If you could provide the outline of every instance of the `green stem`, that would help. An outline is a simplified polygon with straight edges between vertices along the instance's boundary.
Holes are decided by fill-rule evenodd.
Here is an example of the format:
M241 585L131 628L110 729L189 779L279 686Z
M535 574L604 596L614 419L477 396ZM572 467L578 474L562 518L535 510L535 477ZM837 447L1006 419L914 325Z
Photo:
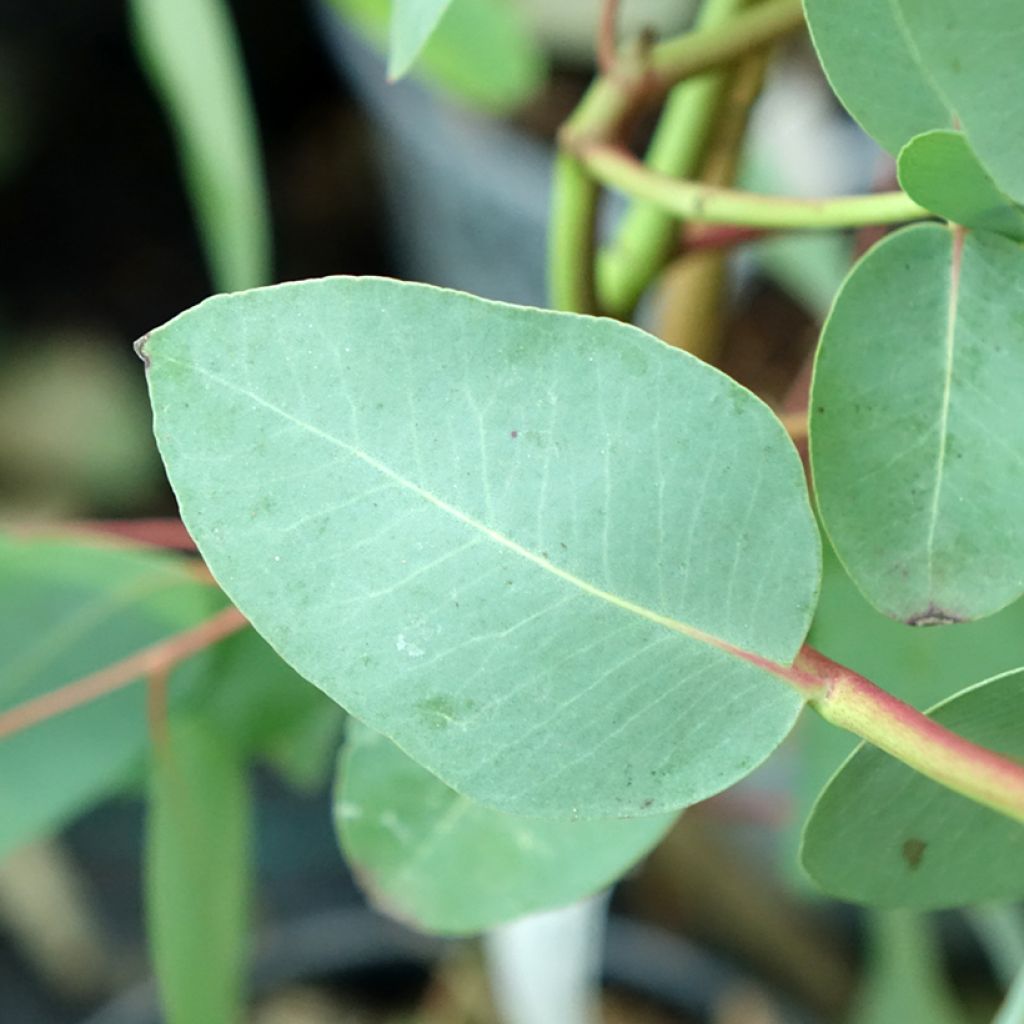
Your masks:
M592 263L595 215L600 187L585 172L576 150L587 142L617 139L628 119L637 111L662 99L674 85L688 78L735 61L802 25L801 0L767 0L733 17L726 24L693 32L645 50L636 50L617 60L614 72L597 78L560 132L561 154L555 170L549 246L549 301L554 308L596 313L597 309L591 281L593 268L575 269L570 265L585 254L573 246L585 244Z
M597 265L598 291L602 308L620 318L628 317L644 289L670 257L675 246L676 220L657 204L635 201L619 225L614 243L601 252ZM676 86L670 94L662 112L645 156L646 165L655 172L676 177L692 177L696 175L706 144L714 113L720 103L727 77L723 71L717 71L688 80ZM746 0L707 0L700 12L698 31L717 28L729 23Z
M923 219L934 216L900 191L863 195L807 199L770 196L679 180L652 171L622 148L605 144L590 144L581 151L582 163L599 182L628 195L656 204L666 213L685 220L757 228L794 230L846 228Z
M548 271L549 303L555 309L593 314L599 312L595 291L594 270L596 247L596 213L600 190L578 159L566 152L561 152L556 157L553 174L552 212L549 233Z

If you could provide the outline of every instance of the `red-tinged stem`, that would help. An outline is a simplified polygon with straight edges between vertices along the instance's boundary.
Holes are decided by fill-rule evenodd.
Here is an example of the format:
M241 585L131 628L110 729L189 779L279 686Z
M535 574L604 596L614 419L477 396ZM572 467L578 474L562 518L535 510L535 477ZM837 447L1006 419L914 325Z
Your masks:
M16 706L0 715L0 740L11 735L127 686L141 679L157 676L182 661L245 627L248 622L236 608L228 607L203 623L154 644L107 667L44 695Z
M598 67L602 75L613 75L616 62L617 50L617 45L616 41L619 0L603 0L596 44L596 54Z
M791 668L776 672L803 692L812 707L828 722L855 734L947 788L1024 823L1024 764L975 744L956 734L851 670L834 662L816 650L805 646Z
M30 523L16 522L4 527L19 536L35 537L39 536L98 535L114 537L138 544L167 549L195 552L196 546L180 519L169 517L158 518L122 519L112 520L94 519Z
M698 224L685 224L682 234L682 247L685 252L725 249L732 248L742 244L759 241L776 233L768 229L735 227L726 225Z

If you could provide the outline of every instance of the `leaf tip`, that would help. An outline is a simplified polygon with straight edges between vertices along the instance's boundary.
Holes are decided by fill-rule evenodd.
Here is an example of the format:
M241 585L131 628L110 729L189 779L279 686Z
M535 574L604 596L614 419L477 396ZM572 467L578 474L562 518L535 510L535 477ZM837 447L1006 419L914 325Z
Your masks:
M150 369L151 363L151 359L146 348L151 336L151 332L148 332L133 343L133 349L136 354L142 361L146 370Z

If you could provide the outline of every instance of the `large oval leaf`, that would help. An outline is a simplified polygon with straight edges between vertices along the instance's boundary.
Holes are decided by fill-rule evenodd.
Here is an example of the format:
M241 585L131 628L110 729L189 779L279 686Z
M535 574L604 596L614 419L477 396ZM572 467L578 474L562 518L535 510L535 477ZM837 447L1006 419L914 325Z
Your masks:
M653 814L699 800L744 776L777 745L795 719L800 700L774 679L721 647L732 643L779 662L791 661L806 632L819 581L819 544L798 459L781 426L762 403L717 371L633 328L611 321L512 307L434 288L383 280L333 278L212 299L171 322L144 343L158 438L185 519L213 571L251 621L296 669L460 792L513 813L592 816Z
M860 746L822 792L805 830L801 859L810 876L830 894L846 899L886 907L940 908L1024 897L1024 826L944 788L873 747ZM1024 670L1017 670L963 691L931 710L930 716L948 728L989 749L1024 761Z
M985 229L1004 234L1019 241L1024 240L1024 210L999 190L972 150L963 133L949 130L934 130L913 138L899 154L898 167L900 184L914 200L927 209L960 225Z
M870 135L894 155L914 136L934 128L950 128L954 126L953 114L918 63L910 42L905 34L894 0L803 0L812 39L830 84L846 108Z
M852 578L881 612L912 624L961 621L993 613L1024 592L1024 519L1019 515L1021 467L1024 463L1024 421L1017 412L1024 383L1024 248L1003 236L977 231L963 235L938 225L918 225L889 236L857 264L840 293L824 330L812 388L811 449L816 491L825 525Z
M1021 28L1024 21L1020 0L985 0L968 4L960 0L896 0L918 60L956 115L974 150L1001 189L1019 202L1024 202L1024 133L1020 130L1024 117L1024 63L1022 59Z
M344 852L371 896L386 911L423 929L446 933L475 933L518 917L574 902L610 884L658 842L676 818L674 814L633 819L577 822L517 817L484 807L454 792L379 734L352 721L337 780L335 818Z

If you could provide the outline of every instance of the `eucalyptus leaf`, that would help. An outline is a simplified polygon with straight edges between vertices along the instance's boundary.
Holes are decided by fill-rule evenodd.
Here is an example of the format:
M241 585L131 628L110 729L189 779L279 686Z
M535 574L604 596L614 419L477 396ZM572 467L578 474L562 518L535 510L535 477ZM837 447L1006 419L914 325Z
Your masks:
M152 333L144 344L157 438L186 522L212 571L247 617L293 667L459 792L514 814L588 817L650 815L699 801L747 774L781 742L799 710L800 699L766 672L729 651L730 644L782 663L792 660L806 632L817 593L820 552L799 460L780 424L761 402L719 372L625 324L505 305L435 288L370 278L333 278L216 297Z
M390 45L388 67L389 78L393 80L401 78L409 71L453 0L393 0L390 28Z
M217 290L237 290L265 283L270 277L270 230L256 122L247 89L245 73L226 0L131 0L130 6L140 58L162 100L178 142L179 156Z
M873 747L861 746L835 775L821 795L806 826L801 856L804 868L825 891L840 898L878 906L933 909L1024 897L1024 826L984 806L952 792ZM1024 759L1024 670L1017 670L966 689L929 711L930 718L974 742L1009 757Z
M0 537L0 710L5 710L54 690L203 620L224 603L216 589L198 581L181 561L153 552L56 540L16 541ZM87 808L122 788L140 770L150 743L143 686L131 686L0 740L0 857L24 843L52 833ZM181 665L174 674L175 688L193 686L208 657L205 653Z
M1021 35L1023 21L1020 0L988 0L970 4L960 0L895 0L918 60L956 116L977 155L1000 189L1019 202L1024 202L1024 97L1024 70Z
M831 86L845 107L869 134L894 156L914 136L932 129L954 127L954 114L918 62L913 45L906 35L896 0L804 0L805 13L813 42Z
M855 582L882 613L911 624L949 623L978 618L1006 606L1024 591L1024 521L1018 513L1021 468L1024 463L1024 422L1017 412L1024 382L1024 248L1003 236L981 231L959 233L933 223L906 228L888 237L862 257L843 286L824 329L813 381L810 422L811 455L820 512L837 552Z
M985 229L1006 235L1019 241L1024 240L1024 210L998 189L973 152L965 136L959 131L935 130L915 137L900 152L898 166L900 184L914 200L927 209L960 225Z
M158 749L154 761L146 839L146 894L147 928L167 1024L235 1024L241 1017L246 949L249 877L249 801L243 763L236 751L199 719L172 720L166 748Z
M382 736L356 722L351 722L336 784L335 819L344 853L369 893L383 910L422 929L446 933L475 933L521 916L574 902L610 884L658 842L676 818L673 814L633 819L577 822L517 817L486 808L451 790Z

